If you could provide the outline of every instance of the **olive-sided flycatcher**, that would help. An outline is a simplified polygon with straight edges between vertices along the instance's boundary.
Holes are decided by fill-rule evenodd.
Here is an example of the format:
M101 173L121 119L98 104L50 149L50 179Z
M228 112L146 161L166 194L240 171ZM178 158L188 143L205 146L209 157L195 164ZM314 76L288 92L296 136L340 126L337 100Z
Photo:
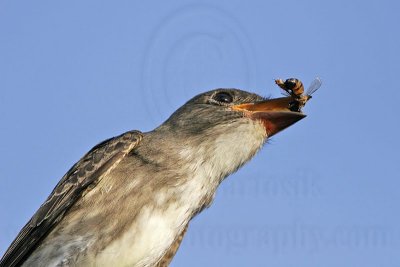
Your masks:
M293 110L293 98L266 99L258 95L235 89L217 89L196 96L176 111L160 126L149 132L130 131L96 145L73 166L58 183L47 199L20 232L0 261L0 266L115 266L133 266L137 267L167 266L177 250L190 221L196 215L211 204L218 186L224 178L234 172L253 157L268 138L306 116L299 110Z

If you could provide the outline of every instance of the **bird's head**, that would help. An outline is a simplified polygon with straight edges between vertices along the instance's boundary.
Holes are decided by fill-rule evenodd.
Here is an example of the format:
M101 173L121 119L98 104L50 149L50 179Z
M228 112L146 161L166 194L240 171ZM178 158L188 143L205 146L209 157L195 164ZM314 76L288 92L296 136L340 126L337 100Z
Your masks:
M197 95L176 111L163 125L171 130L175 131L177 135L182 137L186 134L192 136L208 134L214 134L216 138L219 133L223 134L228 132L237 134L239 136L243 135L246 127L249 127L248 131L254 131L256 127L260 134L264 135L264 138L272 136L305 117L303 113L291 110L291 104L294 100L290 97L286 97L273 99L267 99L256 94L236 89L217 89Z
M305 117L301 112L290 110L294 98L288 97L273 99L267 99L256 94L236 89L217 89L195 96L175 112L159 127L154 131L157 141L157 153L168 150L176 150L177 160L170 159L168 162L172 160L177 164L181 162L187 162L190 167L192 173L200 172L199 177L216 177L214 185L218 184L223 178L235 171L246 162L252 158L265 142L269 136L270 137ZM169 140L174 140L171 147Z

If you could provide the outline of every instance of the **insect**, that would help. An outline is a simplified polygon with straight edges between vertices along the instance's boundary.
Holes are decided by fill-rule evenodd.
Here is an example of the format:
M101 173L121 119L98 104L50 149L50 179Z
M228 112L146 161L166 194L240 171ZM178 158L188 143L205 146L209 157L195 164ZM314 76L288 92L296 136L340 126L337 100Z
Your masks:
M285 80L279 79L275 80L275 82L278 86L284 90L283 94L294 99L294 101L290 103L290 109L293 111L301 111L301 108L305 106L306 102L312 98L312 94L319 89L322 83L321 79L317 77L310 85L304 95L304 87L302 82L298 79L294 78L290 78Z

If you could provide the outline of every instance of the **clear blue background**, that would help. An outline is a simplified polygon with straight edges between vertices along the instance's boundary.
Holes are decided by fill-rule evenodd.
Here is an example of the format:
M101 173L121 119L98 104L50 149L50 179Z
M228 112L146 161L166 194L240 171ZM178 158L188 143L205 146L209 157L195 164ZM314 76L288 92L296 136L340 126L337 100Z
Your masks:
M18 232L44 200L58 181L74 162L99 141L131 129L150 130L161 123L184 102L200 92L219 87L236 87L264 95L279 96L279 91L273 82L274 78L299 77L307 86L317 75L323 79L323 85L305 109L308 117L275 137L252 161L222 184L212 207L193 220L172 266L400 266L400 169L399 165L400 131L398 114L400 97L400 5L398 1L297 1L293 0L259 1L93 1L14 1L0 0L0 256Z

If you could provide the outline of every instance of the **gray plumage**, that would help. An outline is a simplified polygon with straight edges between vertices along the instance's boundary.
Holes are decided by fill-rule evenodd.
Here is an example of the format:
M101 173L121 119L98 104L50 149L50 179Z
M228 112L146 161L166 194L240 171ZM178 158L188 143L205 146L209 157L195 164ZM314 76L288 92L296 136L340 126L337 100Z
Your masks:
M179 109L165 122L155 130L145 133L130 131L100 143L91 150L66 173L45 202L21 231L6 252L0 262L0 266L110 266L156 266L167 265L175 253L191 218L211 204L216 190L221 181L249 160L262 146L268 135L258 113L257 119L251 118L241 111L233 110L231 106L249 103L258 103L266 100L258 95L235 89L217 89L195 97ZM304 117L297 112L292 121L282 129ZM232 99L220 101L221 92L229 95Z

